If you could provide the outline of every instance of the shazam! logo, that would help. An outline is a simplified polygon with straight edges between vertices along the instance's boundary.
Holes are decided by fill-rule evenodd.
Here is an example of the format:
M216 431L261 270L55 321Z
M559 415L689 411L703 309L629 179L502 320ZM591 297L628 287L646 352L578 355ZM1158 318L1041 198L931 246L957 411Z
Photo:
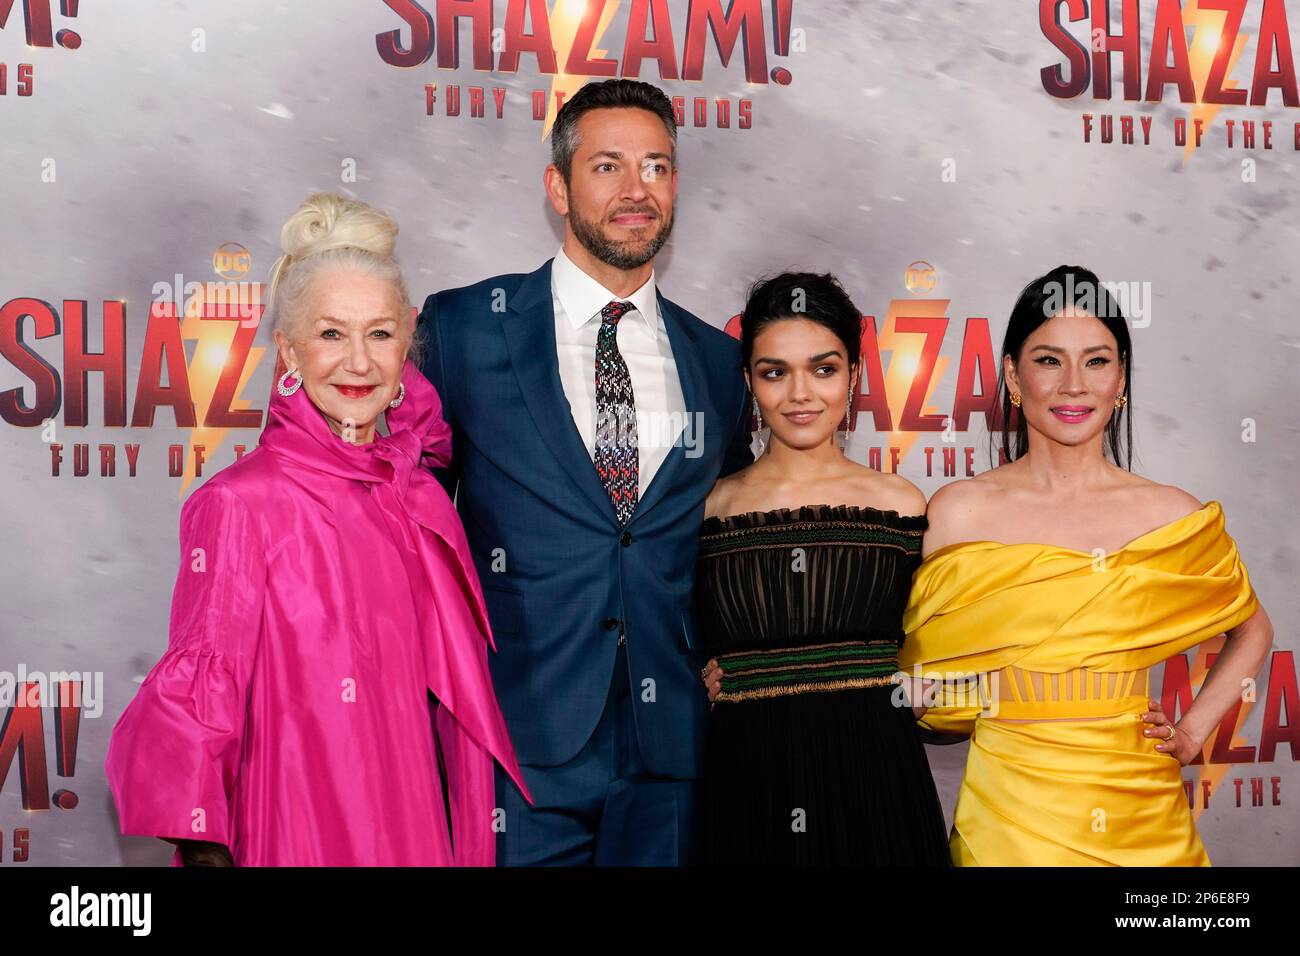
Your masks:
M253 345L264 309L262 284L228 279L249 273L253 262L247 250L239 243L222 243L211 257L219 281L189 281L181 273L153 285L143 343L139 347L134 403L128 415L127 345L127 301L104 300L97 335L92 336L92 309L85 299L63 299L61 311L55 303L32 297L16 297L0 306L0 357L30 381L0 392L0 420L19 427L36 428L51 457L51 476L62 475L65 449L59 427L88 427L92 381L102 384L102 424L109 428L153 428L159 410L170 408L175 427L188 430L188 442L168 446L168 475L182 479L181 496L231 429L261 429L263 412L241 397L266 348ZM71 447L73 477L89 475L94 456L100 477L116 477L119 461L128 477L136 477L140 442L75 442ZM62 368L43 354L59 352ZM243 455L246 445L235 444L234 455ZM102 344L97 351L89 344L97 338Z
M191 391L195 399L196 425L191 430L185 462L193 461L194 467L186 469L179 492L183 497L193 479L199 476L203 456L223 443L227 431L243 418L251 427L261 424L261 411L250 408L248 400L237 399L266 349L251 346L264 310L261 283L238 281L187 283L178 274L176 287L166 291L166 282L155 285L155 304L159 303L158 292L167 291L180 296L165 304L176 311L165 310L161 319L179 319L181 340L194 343L188 369ZM238 242L224 242L213 251L212 264L214 272L223 279L239 279L251 270L251 254ZM208 414L219 400L231 415L214 419Z
M27 45L31 47L53 47L56 43L65 49L76 50L80 48L82 41L80 34L71 29L60 29L54 33L50 0L22 0ZM64 18L73 19L77 17L79 9L79 0L60 0L60 11ZM0 0L0 29L4 29L18 0Z
M65 28L54 31L50 0L24 0L21 4L25 29L26 46L33 48L52 48L56 44L64 49L74 51L80 48L82 41L80 34L74 30ZM19 97L31 97L35 87L35 68L33 62L21 62L14 65L12 83L9 63L0 61L0 96L8 96L11 91ZM8 25L19 0L0 0L0 31ZM80 0L61 0L60 11L65 18L72 19L77 17Z
M1148 107L1134 106L1128 113L1081 113L1083 143L1143 147L1164 136L1171 145L1183 148L1185 164L1209 137L1216 117L1226 107L1268 107L1270 98L1287 108L1300 108L1300 97L1285 0L1267 0L1260 6L1258 20L1246 20L1246 0L1157 0L1151 22L1143 22L1144 12L1138 0L1122 0L1117 18L1108 0L1041 0L1038 20L1043 35L1063 59L1039 70L1044 92L1060 100L1074 100L1090 90L1094 101L1111 101L1118 93L1127 104L1180 103L1187 112L1166 123ZM1245 151L1300 150L1300 124L1260 115L1253 117L1225 117L1214 133L1216 141L1227 148ZM1242 55L1253 38L1254 62ZM1244 70L1247 86L1233 76ZM1118 70L1118 88L1111 80Z
M661 81L701 82L711 53L728 69L736 59L748 86L791 85L793 56L807 53L806 31L792 26L793 0L738 0L691 3L676 11L658 0L556 0L548 5L509 0L502 23L490 4L420 3L413 0L383 0L403 25L375 35L376 50L384 64L405 69L420 67L432 60L439 71L462 70L462 48L471 52L472 69L479 75L513 75L534 66L540 82L526 97L523 114L541 124L542 139L548 134L560 107L589 80L617 77L636 79L654 72ZM425 83L425 115L433 116L437 105L446 116L503 119L512 105L504 85ZM678 126L752 129L754 101L746 96L670 96ZM470 45L461 47L461 26L468 21ZM622 35L608 28L626 12Z

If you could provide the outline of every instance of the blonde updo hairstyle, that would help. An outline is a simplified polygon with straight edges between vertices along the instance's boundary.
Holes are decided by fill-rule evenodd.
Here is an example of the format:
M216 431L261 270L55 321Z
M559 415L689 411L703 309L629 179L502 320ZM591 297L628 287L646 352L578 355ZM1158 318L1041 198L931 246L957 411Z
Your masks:
M408 341L408 357L418 364L419 356L411 321L409 295L394 251L398 230L396 222L386 214L364 202L329 193L322 192L310 195L286 221L281 232L282 253L272 269L268 301L270 332L278 330L291 339L299 321L313 279L326 270L341 269L360 271L390 282L398 293L402 308L400 330Z

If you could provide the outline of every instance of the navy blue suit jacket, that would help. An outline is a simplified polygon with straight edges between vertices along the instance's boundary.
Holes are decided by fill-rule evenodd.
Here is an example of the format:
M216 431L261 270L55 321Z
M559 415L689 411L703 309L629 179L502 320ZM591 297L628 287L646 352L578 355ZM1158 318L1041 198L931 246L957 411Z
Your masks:
M692 589L705 499L716 479L751 463L749 395L741 371L737 341L658 295L688 414L702 413L702 432L694 431L695 449L676 443L649 485L625 527L621 527L576 426L559 377L549 261L534 273L504 275L429 296L420 315L421 369L439 392L454 441L453 465L439 477L456 500L483 588L497 647L490 664L496 691L521 763L545 767L566 763L580 752L600 719L610 689L619 635L625 634L638 742L647 771L661 777L690 778L699 776L707 698L697 672L705 660L694 648Z

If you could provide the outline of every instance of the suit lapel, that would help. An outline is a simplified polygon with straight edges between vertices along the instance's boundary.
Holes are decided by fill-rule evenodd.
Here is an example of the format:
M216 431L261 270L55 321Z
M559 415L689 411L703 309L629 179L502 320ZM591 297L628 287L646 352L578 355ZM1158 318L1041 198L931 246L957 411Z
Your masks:
M687 419L683 427L694 429L696 420L706 423L713 421L716 413L710 400L705 369L697 346L686 324L678 314L677 309L656 290L656 295L668 334L683 396ZM634 510L629 524L651 508L660 500L687 463L685 442L680 433ZM704 434L702 430L692 435L696 442L703 442Z
M510 312L503 322L503 329L512 365L531 417L553 455L600 514L617 526L617 519L611 500L601 482L575 423L559 375L551 285L551 259L540 268L527 276L509 302Z

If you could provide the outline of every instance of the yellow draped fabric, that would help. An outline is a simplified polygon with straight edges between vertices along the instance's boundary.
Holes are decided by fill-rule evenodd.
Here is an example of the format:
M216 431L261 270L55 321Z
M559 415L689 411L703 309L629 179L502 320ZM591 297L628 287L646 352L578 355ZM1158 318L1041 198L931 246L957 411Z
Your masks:
M937 698L920 723L933 730L971 734L970 753L956 807L949 849L956 865L1055 866L1096 865L1209 865L1185 798L1178 759L1154 749L1156 740L1142 735L1148 694L1147 668L1248 620L1258 604L1217 501L1200 509L1150 532L1110 554L1099 555L1048 545L970 541L935 550L917 570L903 624L906 636L899 659L902 670L937 680Z

